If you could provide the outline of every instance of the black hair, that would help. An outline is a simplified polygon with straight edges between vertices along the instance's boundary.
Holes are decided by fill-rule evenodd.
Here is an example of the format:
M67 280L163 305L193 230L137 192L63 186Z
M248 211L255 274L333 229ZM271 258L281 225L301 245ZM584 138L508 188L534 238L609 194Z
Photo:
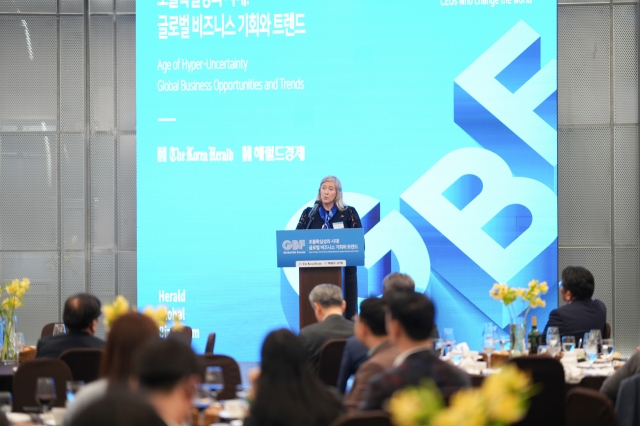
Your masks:
M134 365L134 374L139 380L141 386L150 391L170 391L182 380L198 374L202 378L204 368L202 363L190 347L178 339L162 339L158 337L154 337L143 346L136 357Z
M80 331L89 327L93 321L100 317L101 311L101 304L98 298L91 294L83 293L79 293L68 298L65 303L63 311L63 321L67 328L72 331Z
M308 354L296 336L288 330L281 329L269 333L263 343L261 354L261 372L257 382L256 395L251 408L251 425L308 426L328 426L342 411L341 403L332 393L327 390L312 371L308 361Z
M435 314L435 307L429 298L422 294L413 292L401 291L394 291L385 296L385 300L392 319L398 320L406 333L412 340L417 341L425 340L429 338L433 327Z
M376 336L385 336L387 333L385 323L385 308L386 304L384 300L377 298L367 298L361 302L360 307L359 320L368 326L372 333Z
M567 290L571 291L572 295L578 300L588 299L593 296L594 290L595 289L594 278L590 271L583 267L577 266L569 266L563 269L561 276L562 278L562 286Z

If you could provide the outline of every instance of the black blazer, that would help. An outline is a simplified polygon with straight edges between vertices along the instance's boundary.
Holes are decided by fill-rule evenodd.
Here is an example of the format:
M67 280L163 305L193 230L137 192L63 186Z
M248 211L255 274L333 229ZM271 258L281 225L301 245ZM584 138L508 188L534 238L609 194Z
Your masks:
M92 348L103 349L105 343L103 340L84 332L75 332L69 331L68 334L44 337L38 340L37 347L36 358L57 358L65 351L69 349L80 348Z
M344 228L362 228L361 220L355 208L348 206L343 210L338 209L334 217L329 221L332 226L337 223L342 223ZM296 229L321 229L324 223L317 210L322 208L321 204L310 219L309 214L312 210L312 207L308 207L303 211Z
M319 360L320 351L322 347L328 340L335 339L345 339L353 336L354 330L354 323L344 318L343 316L335 314L326 317L324 321L312 324L305 327L301 330L299 336L300 340L307 351L313 371L317 371Z
M575 336L577 346L585 333L593 329L599 329L604 334L606 319L606 307L603 302L597 299L588 298L583 300L575 300L568 304L560 307L551 311L548 321L542 334L542 340L546 343L546 335L548 327L558 327L561 336L571 335Z

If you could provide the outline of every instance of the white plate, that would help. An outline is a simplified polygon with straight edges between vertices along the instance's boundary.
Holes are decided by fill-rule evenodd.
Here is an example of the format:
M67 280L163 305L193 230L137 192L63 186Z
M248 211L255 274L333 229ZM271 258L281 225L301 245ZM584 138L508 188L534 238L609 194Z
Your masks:
M24 413L11 412L6 414L7 418L8 419L10 423L22 423L31 422L31 418L28 414Z

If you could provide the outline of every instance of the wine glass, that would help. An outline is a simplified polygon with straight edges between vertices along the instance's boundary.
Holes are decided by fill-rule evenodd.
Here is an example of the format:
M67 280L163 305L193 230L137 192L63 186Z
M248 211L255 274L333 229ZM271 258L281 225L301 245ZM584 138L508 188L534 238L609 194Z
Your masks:
M25 347L26 346L24 334L23 332L14 332L11 336L11 342L12 346L16 349L17 358L18 364L19 362L19 357L20 353Z
M609 363L610 362L610 358L613 354L615 349L614 347L614 343L612 338L607 338L609 339L603 339L602 342L602 353L605 360L605 362Z
M53 331L53 336L54 336L62 334L66 334L66 328L64 324L54 324Z
M562 339L562 347L564 352L572 352L575 348L575 336L563 336Z
M552 356L550 357L554 357L561 351L561 346L560 335L558 327L549 327L547 331L546 341L548 348L548 353Z
M448 348L447 354L451 352L454 344L455 344L455 337L454 333L453 328L445 328L443 331L443 335L442 337L445 347L449 347Z
M483 351L487 356L488 363L487 364L488 368L491 368L491 359L492 353L495 349L496 342L497 338L497 334L496 327L493 323L485 323L483 327L483 340L482 347Z
M38 377L36 384L35 396L36 400L43 409L43 414L46 415L50 409L50 405L57 399L56 392L55 383L52 377Z

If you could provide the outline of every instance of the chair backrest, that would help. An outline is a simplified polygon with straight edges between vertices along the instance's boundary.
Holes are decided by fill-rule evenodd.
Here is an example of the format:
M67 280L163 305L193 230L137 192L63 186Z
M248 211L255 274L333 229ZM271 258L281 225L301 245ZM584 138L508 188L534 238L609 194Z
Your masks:
M330 424L332 426L391 426L392 424L389 415L383 411L367 411L365 412L356 412L340 416Z
M205 354L200 356L205 366L218 366L222 368L224 387L222 391L217 394L217 399L222 400L235 399L238 386L242 384L242 377L238 363L231 357L224 355Z
M74 379L68 366L62 361L58 359L46 358L27 361L19 365L19 366L13 377L13 411L21 412L24 411L24 407L39 407L35 397L36 382L38 377L52 377L55 382L56 390L56 399L52 405L56 407L64 407L66 400L66 382Z
M205 354L213 354L214 352L215 341L216 337L216 333L209 333L205 349Z
M605 339L611 338L611 326L607 321L605 324L605 329L602 337Z
M61 322L52 322L54 323L49 323L44 326L43 327L41 331L41 337L43 337L52 336L54 327L57 324L64 324Z
M83 381L86 383L92 382L98 378L99 370L103 352L101 349L91 348L75 348L64 351L59 357L68 366L72 373L73 380L78 381Z
M612 426L616 426L618 423L611 400L606 396L598 391L581 387L577 387L567 392L566 403L566 426L599 426L603 425Z
M637 426L640 422L640 374L636 374L621 381L619 387L615 405L615 409L619 422L619 426Z
M343 353L346 342L346 339L333 339L326 342L325 343L320 350L318 368L318 376L326 385L336 387Z
M565 426L565 381L563 368L559 361L549 357L531 356L524 356L511 359L509 362L514 363L523 371L531 371L533 382L539 386L539 390L537 394L532 397L527 415L523 420L514 424L522 426L536 426L540 425L553 426Z
M179 329L170 329L168 336L170 338L177 338L190 346L192 342L192 328L189 326L183 326Z

